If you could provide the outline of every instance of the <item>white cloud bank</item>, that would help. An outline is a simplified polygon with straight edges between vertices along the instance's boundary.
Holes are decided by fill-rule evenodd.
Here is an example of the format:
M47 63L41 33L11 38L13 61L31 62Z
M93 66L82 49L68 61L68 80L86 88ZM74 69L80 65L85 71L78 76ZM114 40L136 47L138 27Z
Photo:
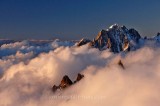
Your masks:
M78 48L74 47L63 47L67 45L67 44L60 43L57 47L57 43L53 42L44 47L37 49L37 46L33 45L32 48L26 41L23 42L5 45L1 46L0 51L4 50L8 55L1 54L0 67L1 76L0 83L0 106L160 106L160 64L160 48L154 48L150 46L143 47L135 51L128 53L113 54L106 50L102 51L84 46ZM68 75L72 81L76 79L76 77L79 72L85 76L81 81L63 91L58 91L54 93L50 90L54 84L58 85L64 75ZM121 59L125 67L125 71L116 63ZM56 46L57 50L52 46ZM37 51L39 52L37 56Z

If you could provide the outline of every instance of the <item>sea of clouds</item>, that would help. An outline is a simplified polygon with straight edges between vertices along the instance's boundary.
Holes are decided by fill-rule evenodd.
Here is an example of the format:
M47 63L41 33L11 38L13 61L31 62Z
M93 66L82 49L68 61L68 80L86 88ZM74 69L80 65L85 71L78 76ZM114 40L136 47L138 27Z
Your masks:
M74 42L65 41L64 42L57 40L53 41L43 42L35 41L33 42L29 41L11 42L13 43L2 44L0 48L0 106L159 106L160 104L160 48L159 44L154 41L141 41L141 45L139 49L129 52L123 52L116 54L109 52L109 50L100 51L94 48L90 48L86 45L80 47L76 47ZM76 78L78 73L84 74L85 77L80 81L72 86L64 90L53 93L51 88L54 84L58 85L64 75L68 75L73 82ZM124 69L118 65L120 59L124 65L125 69Z

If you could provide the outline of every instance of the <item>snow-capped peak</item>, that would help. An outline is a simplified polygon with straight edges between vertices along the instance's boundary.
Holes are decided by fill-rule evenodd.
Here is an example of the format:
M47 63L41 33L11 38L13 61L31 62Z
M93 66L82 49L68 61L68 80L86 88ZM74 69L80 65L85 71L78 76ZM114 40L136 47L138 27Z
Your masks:
M110 29L119 27L120 26L116 23L112 25L108 28Z

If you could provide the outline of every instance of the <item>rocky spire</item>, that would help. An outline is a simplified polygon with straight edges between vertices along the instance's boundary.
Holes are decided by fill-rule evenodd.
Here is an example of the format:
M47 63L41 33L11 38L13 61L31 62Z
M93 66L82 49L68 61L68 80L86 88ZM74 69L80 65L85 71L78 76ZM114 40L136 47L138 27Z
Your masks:
M73 82L75 83L73 83L67 75L63 76L63 77L59 86L53 85L52 90L54 92L55 92L59 89L60 90L62 90L70 86L81 80L81 79L85 76L79 73L78 74L76 80Z

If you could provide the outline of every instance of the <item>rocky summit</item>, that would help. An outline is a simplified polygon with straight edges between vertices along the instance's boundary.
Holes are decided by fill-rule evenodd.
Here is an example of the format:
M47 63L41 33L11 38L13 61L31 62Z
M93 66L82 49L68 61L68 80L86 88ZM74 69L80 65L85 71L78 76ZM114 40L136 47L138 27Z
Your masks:
M79 73L78 74L76 80L73 82L75 83L73 83L67 75L63 76L63 77L60 84L59 85L59 86L54 85L52 88L52 91L55 92L59 89L60 90L62 90L74 84L81 80L81 79L85 76Z
M120 26L117 24L115 24L109 27L109 28L105 30L101 30L98 34L94 39L94 40L89 42L89 40L84 40L84 39L82 40L78 43L79 45L80 46L84 44L89 43L89 46L96 48L98 48L100 50L110 49L111 51L115 53L119 53L121 51L134 50L139 42L140 37L141 38L140 34L136 30L132 28L133 29L128 29L124 26Z

